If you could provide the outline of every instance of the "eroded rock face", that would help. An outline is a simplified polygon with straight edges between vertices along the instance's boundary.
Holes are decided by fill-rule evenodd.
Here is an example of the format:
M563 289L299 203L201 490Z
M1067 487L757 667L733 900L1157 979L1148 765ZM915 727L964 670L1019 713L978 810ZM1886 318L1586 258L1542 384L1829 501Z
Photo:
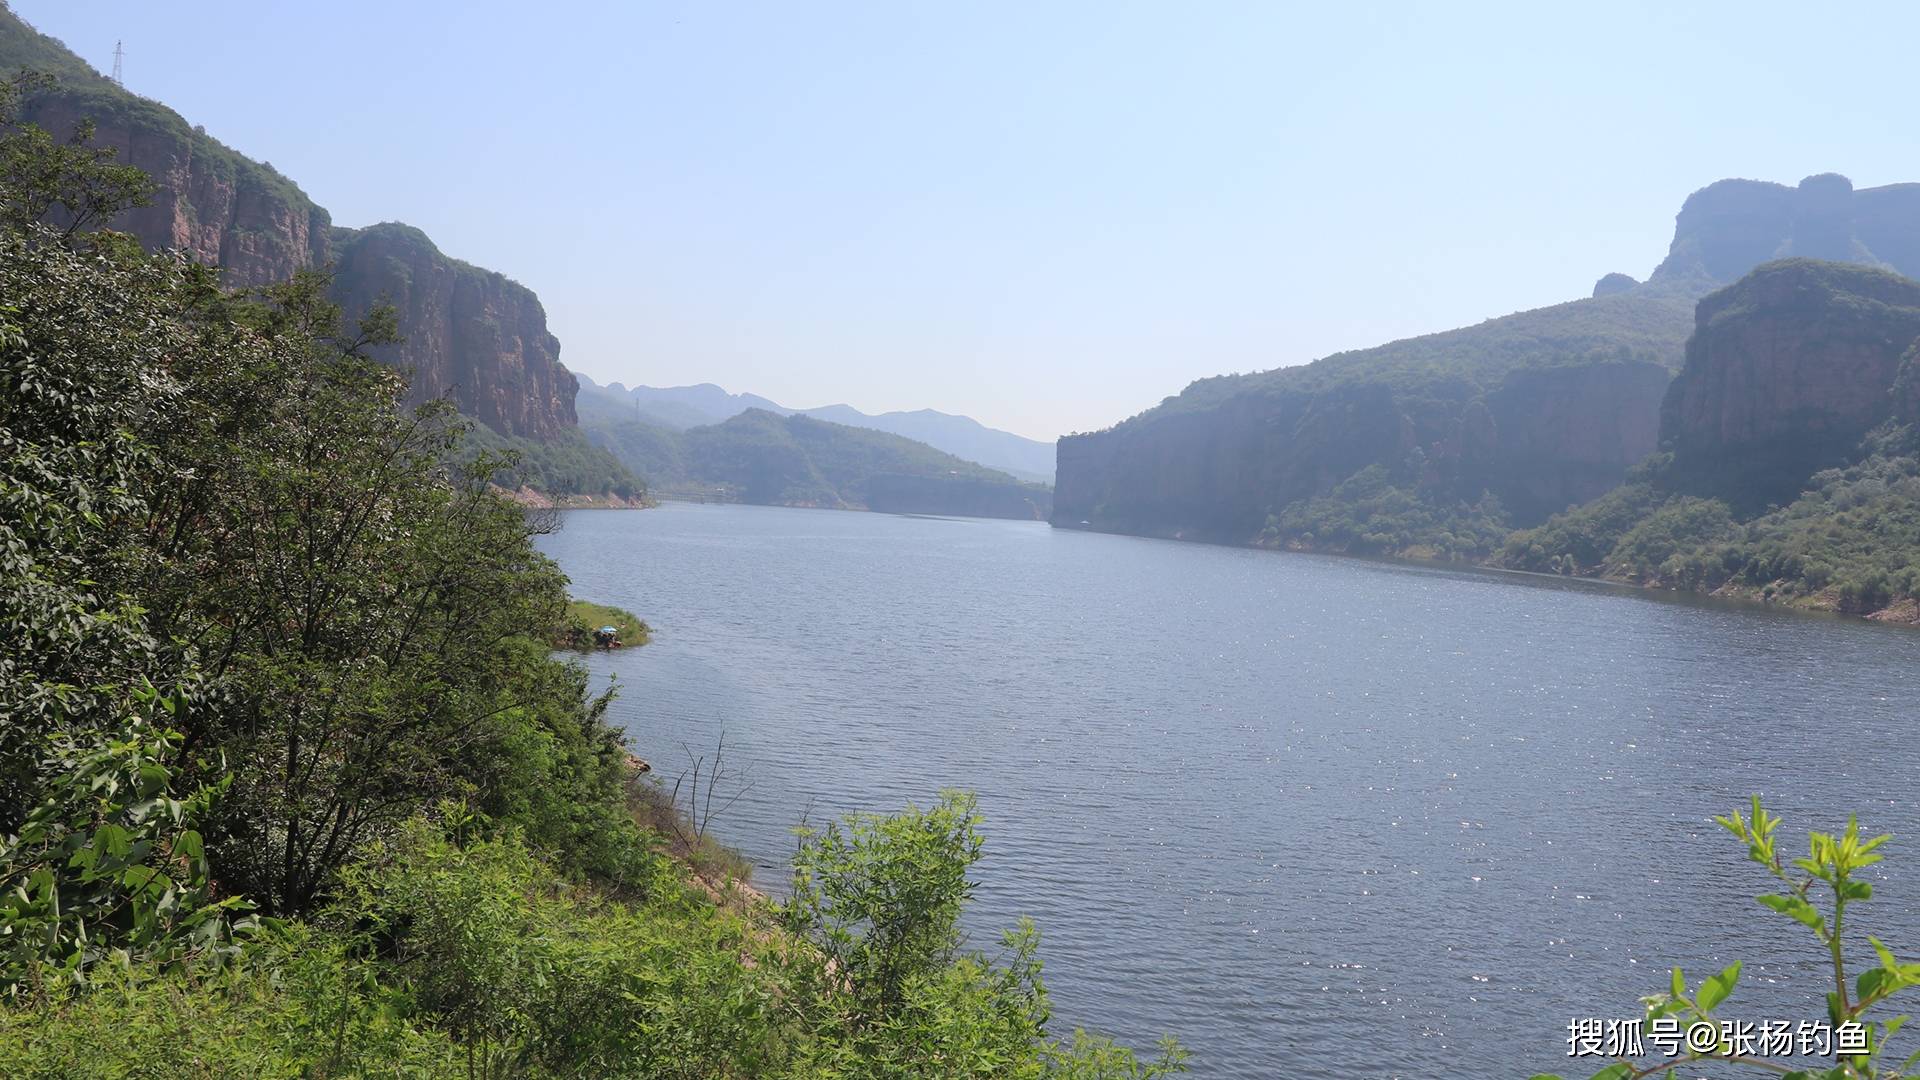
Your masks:
M1625 470L1657 449L1659 407L1673 375L1657 362L1629 360L1516 371L1486 399L1492 442L1479 472L1519 522L1532 523L1573 505L1588 501L1619 485Z
M1846 462L1864 434L1894 415L1903 361L1920 335L1920 282L1868 267L1797 259L1770 263L1700 302L1683 369L1665 396L1661 421L1661 445L1673 452L1674 483L1681 488L1728 494L1745 511L1791 500L1815 471Z
M1102 432L1068 437L1059 442L1055 523L1245 541L1270 512L1326 492L1362 467L1383 465L1399 485L1470 498L1482 485L1499 496L1520 526L1605 492L1671 431L1688 466L1711 471L1747 455L1776 455L1803 477L1889 414L1920 419L1920 354L1895 386L1906 346L1905 316L1883 317L1912 284L1871 266L1920 277L1920 184L1856 190L1845 177L1824 173L1793 185L1726 179L1693 194L1679 213L1670 254L1645 284L1614 273L1597 282L1592 298L1270 372L1200 381L1160 406ZM1851 322L1838 301L1812 331L1758 319L1698 337L1703 356L1697 374L1667 392L1668 373L1696 362L1683 345L1695 324L1694 301L1772 260L1799 252L1840 260L1876 280L1852 301L1876 309ZM1784 281L1738 293L1771 306L1795 289ZM1725 297L1700 309L1701 320L1727 319L1742 303ZM1756 465L1754 475L1781 475L1777 463Z
M576 378L559 363L559 342L547 329L543 307L534 292L500 275L445 256L422 231L395 222L357 230L335 230L336 266L333 293L350 320L384 301L396 306L404 342L375 351L380 358L410 372L414 400L450 397L461 411L503 432L544 440L575 424Z
M298 269L327 263L330 220L327 211L311 202L296 186L264 165L244 161L206 136L156 109L144 110L137 116L101 118L72 99L47 94L30 102L24 117L64 141L87 114L95 116L95 144L116 148L118 161L142 168L156 183L151 206L132 209L113 225L134 235L148 248L178 248L197 261L221 266L228 284L246 286L288 279Z

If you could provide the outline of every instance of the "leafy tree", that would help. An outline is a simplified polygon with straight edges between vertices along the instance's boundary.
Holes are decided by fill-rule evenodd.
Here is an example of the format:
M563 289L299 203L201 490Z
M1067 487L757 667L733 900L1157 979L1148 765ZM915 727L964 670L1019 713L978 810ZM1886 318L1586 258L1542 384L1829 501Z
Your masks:
M792 893L782 911L790 928L817 944L829 965L851 982L869 1020L885 1015L903 1002L909 982L952 964L960 944L958 918L973 889L967 875L982 850L974 798L949 791L932 809L895 816L857 815L816 832L803 830L794 862Z
M53 977L79 981L107 957L167 964L227 956L239 900L216 897L194 818L206 816L218 782L176 784L177 731L202 708L202 688L190 657L152 635L143 607L125 588L145 561L141 528L148 505L145 494L164 471L146 435L175 417L181 392L165 361L193 343L176 323L154 315L189 287L190 277L171 262L126 259L112 249L77 252L38 224L0 238L0 393L0 629L0 755L0 985L15 989Z
M219 895L210 874L200 834L189 826L205 814L218 789L203 787L184 800L173 796L171 767L179 736L153 722L174 712L180 701L143 686L132 693L135 711L105 743L61 747L58 773L45 800L28 815L17 835L0 840L0 989L13 994L52 977L83 983L96 964L113 959L139 961L160 970L191 962L196 968L217 967L236 956L235 933L253 929L253 920L240 916L250 905L240 897Z

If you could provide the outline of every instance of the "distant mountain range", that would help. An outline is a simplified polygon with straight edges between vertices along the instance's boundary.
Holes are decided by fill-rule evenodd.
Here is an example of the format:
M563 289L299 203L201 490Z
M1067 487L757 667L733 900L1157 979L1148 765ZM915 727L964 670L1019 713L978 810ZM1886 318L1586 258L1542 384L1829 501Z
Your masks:
M1035 520L1051 513L1051 489L954 456L904 436L752 407L723 421L676 429L605 403L616 396L604 388L586 388L582 394L581 425L586 438L644 477L651 492L669 497L757 504Z
M998 469L1026 481L1052 483L1055 463L1055 444L1031 439L988 427L971 418L927 409L870 415L843 404L804 409L789 408L753 393L731 393L712 383L675 387L625 386L618 382L603 387L580 375L582 400L594 395L602 405L611 399L632 409L635 416L677 430L718 423L755 408L785 416L800 415L839 424L890 433L924 443L959 458Z

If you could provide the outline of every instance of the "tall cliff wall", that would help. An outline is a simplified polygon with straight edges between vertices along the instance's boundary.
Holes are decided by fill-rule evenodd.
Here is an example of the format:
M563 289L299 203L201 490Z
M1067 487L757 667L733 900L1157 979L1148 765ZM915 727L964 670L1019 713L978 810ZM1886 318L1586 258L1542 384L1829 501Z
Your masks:
M56 85L26 102L22 118L65 140L83 118L95 122L95 143L115 148L120 161L143 168L156 183L152 206L135 209L113 223L151 249L179 249L197 261L220 266L228 285L253 286L286 279L298 270L337 264L334 296L352 316L388 294L399 308L399 329L406 342L386 357L413 370L415 399L450 394L459 408L505 434L548 440L574 424L575 379L558 361L559 344L546 327L544 310L534 293L504 277L445 257L417 230L385 225L359 231L332 228L329 213L270 165L247 159L163 105L129 93L103 77L55 40L40 34L0 3L0 68L54 74Z
M1055 524L1236 541L1252 539L1269 515L1296 501L1324 494L1363 468L1382 465L1411 486L1418 483L1473 497L1481 486L1494 492L1520 521L1530 521L1606 490L1655 446L1659 402L1671 369L1679 364L1691 312L1691 293L1668 287L1641 287L1254 376L1201 381L1158 407L1106 431L1066 437L1058 448Z
M333 292L348 318L356 318L381 302L396 307L404 341L375 351L380 358L410 372L414 398L450 397L461 411L500 431L548 441L576 423L577 379L558 362L559 342L547 329L544 310L536 294L502 275L444 256L422 231L395 222L357 230L336 229L332 241L336 256Z
M1369 466L1379 465L1407 481L1471 497L1488 489L1521 521L1537 521L1560 508L1595 497L1618 483L1627 468L1656 449L1658 406L1670 376L1665 366L1649 360L1594 359L1511 373L1490 390L1466 379L1447 385L1397 387L1384 383L1233 397L1209 409L1166 414L1108 432L1070 436L1060 441L1054 519L1057 524L1238 542L1255 538L1266 518L1288 504L1320 495Z
M1726 498L1747 513L1791 500L1815 471L1849 462L1864 434L1891 418L1913 419L1914 347L1920 336L1920 282L1869 267L1796 259L1770 263L1700 302L1684 366L1663 400L1660 441L1673 455L1668 482L1680 489Z
M119 162L138 166L153 179L152 205L133 209L114 222L114 227L133 234L150 248L178 248L197 261L221 266L228 283L245 286L283 280L303 268L327 263L330 217L294 184L269 166L244 158L161 105L126 96L115 88L61 87L28 100L22 117L65 141L85 118L95 121L95 144L115 148Z

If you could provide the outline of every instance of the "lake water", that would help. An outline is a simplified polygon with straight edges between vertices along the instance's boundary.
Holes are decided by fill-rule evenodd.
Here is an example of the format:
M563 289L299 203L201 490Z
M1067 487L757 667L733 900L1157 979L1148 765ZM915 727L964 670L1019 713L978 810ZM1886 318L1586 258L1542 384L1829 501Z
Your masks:
M1788 818L1781 837L1840 826L1851 809L1868 829L1898 833L1872 901L1848 922L1920 955L1920 815L1913 799L1920 632L1506 576L1053 530L1043 524L673 503L655 511L576 511L542 545L571 575L577 595L634 609L657 628L653 645L588 660L626 688L615 710L638 752L671 777L725 734L728 764L752 782L714 831L754 859L761 884L780 888L796 820L927 803L945 786L978 792L988 841L969 931L982 948L1022 914L1037 920L1059 1032L1084 1024L1143 1047L1164 1033L1181 1038L1200 1077L1524 1077L1544 1069L1586 1076L1601 1063L1565 1058L1569 1017L1631 1017L1677 962L1697 976L1744 958L1747 972L1725 1015L1744 1020L1819 1019L1827 981L1806 930L1753 904L1767 882L1711 819L1758 792Z

